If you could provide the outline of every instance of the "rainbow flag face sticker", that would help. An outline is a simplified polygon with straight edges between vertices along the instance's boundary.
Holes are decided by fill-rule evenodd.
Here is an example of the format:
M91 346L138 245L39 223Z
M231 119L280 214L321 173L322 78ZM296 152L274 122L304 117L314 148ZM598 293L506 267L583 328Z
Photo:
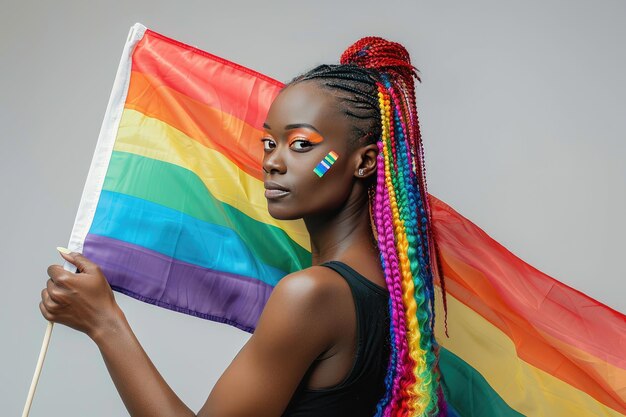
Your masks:
M313 171L321 178L330 168L335 162L338 158L338 154L334 151L330 151L319 164L315 167Z

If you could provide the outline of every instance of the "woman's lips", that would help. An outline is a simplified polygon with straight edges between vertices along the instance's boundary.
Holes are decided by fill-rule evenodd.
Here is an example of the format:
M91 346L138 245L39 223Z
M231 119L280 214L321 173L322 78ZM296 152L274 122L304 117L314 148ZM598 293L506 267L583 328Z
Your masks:
M265 197L268 199L276 199L281 198L289 194L289 190L285 187L277 183L269 181L264 183L265 191Z
M266 189L265 192L265 197L268 199L276 199L281 198L289 194L289 191L277 189Z

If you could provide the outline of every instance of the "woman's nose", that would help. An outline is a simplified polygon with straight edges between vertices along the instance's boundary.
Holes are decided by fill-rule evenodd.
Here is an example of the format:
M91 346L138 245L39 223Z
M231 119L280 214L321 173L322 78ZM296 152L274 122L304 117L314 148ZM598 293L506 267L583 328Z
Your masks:
M265 155L263 162L263 169L266 173L271 174L273 173L278 174L283 174L286 170L285 164L283 159L280 153L279 149L275 148L271 153Z

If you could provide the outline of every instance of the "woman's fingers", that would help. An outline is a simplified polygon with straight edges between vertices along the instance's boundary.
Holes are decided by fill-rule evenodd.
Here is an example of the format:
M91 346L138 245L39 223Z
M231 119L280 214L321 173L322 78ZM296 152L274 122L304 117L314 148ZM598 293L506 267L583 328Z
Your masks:
M45 318L50 321L55 321L56 317L55 315L63 312L62 311L63 307L67 306L64 297L67 291L66 289L61 286L66 278L67 280L66 274L59 274L59 267L61 271L67 273L63 268L58 265L53 265L48 268L51 278L46 281L46 288L42 289L41 294L41 300L39 304L40 310ZM51 267L52 269L52 273L50 273Z
M45 306L43 301L40 301L39 304L39 308L44 318L49 321L55 321L55 318L53 314L49 312Z
M49 293L47 288L44 288L41 292L41 300L39 304L40 309L43 315L46 319L50 321L54 321L55 317L54 315L60 305L50 297Z
M54 282L45 288L41 292L41 297L42 301L46 307L49 311L53 312L65 304L61 301L60 295L56 292L59 291L55 288L51 288L49 287L54 286ZM49 284L52 280L48 280Z
M56 282L51 279L49 279L46 284L47 295L52 301L58 305L68 305L65 301L64 297L67 291Z
M56 285L61 286L65 286L65 283L71 274L70 272L65 270L62 265L50 265L47 269L47 273L50 278Z
M74 252L68 253L59 252L62 257L67 261L71 263L76 266L78 271L86 273L98 273L99 269L98 265L94 263L84 256L82 254Z

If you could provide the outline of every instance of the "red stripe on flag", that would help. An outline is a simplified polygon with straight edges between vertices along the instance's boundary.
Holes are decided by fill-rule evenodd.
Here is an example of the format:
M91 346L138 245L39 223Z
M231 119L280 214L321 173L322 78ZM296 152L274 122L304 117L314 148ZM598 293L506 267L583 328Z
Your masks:
M244 67L148 30L133 52L132 70L151 75L160 80L162 84L194 99L238 118L257 128L262 127L269 106L282 87L282 83Z

